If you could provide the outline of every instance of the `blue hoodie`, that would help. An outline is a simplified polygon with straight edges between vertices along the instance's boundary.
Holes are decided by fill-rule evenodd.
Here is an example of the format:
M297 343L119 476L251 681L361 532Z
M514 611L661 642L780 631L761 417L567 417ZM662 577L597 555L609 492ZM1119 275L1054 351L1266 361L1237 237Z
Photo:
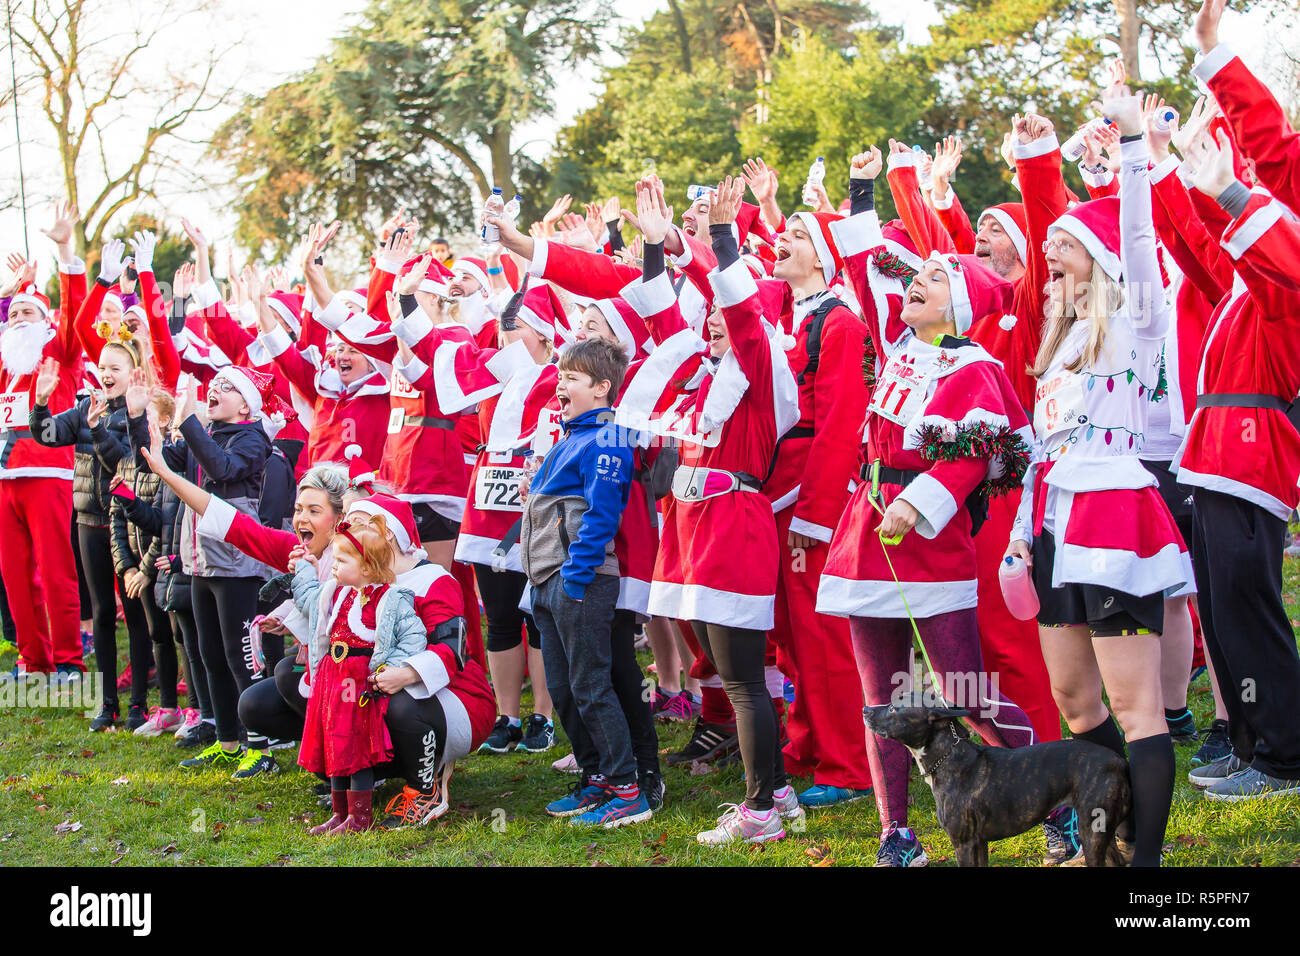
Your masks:
M549 452L530 486L521 529L523 567L536 587L560 570L566 595L579 601L597 573L619 575L612 543L628 501L633 472L634 443L627 430L611 422L612 410L602 406L563 423L564 436Z

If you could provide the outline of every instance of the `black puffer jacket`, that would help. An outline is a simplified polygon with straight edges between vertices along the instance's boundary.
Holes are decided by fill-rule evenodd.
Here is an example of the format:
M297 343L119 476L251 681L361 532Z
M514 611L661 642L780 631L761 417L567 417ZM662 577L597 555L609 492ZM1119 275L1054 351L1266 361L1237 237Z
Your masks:
M133 568L142 572L152 585L156 575L153 565L144 565L143 559L159 530L159 522L155 520L138 521L131 515L146 508L153 509L161 482L142 462L138 462L134 453L122 456L116 475L123 480L116 494L111 495L110 516L111 535L110 540L115 572L120 575Z
M183 503L168 486L157 481L156 495L149 504L140 498L129 501L115 497L115 506L139 531L140 536L148 536L150 543L139 559L139 565L154 583L154 597L158 606L166 611L185 611L191 608L190 586L192 578L183 572L179 549L184 511ZM161 556L169 559L163 570L157 570L156 565Z
M129 452L124 398L109 399L107 411L93 430L87 423L86 414L92 399L88 396L66 411L53 416L46 405L33 405L29 415L29 426L33 439L39 444L49 447L78 446L74 461L73 500L77 523L94 527L108 527L110 523L110 502L109 486L119 463Z

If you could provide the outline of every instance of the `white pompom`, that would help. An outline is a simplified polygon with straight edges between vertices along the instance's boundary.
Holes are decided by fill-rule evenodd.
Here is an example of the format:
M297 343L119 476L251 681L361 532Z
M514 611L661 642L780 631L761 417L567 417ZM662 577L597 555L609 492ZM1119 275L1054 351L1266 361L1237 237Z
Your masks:
M999 320L999 326L1004 330L1011 330L1016 324L1018 320L1018 316L1011 314L1004 314Z
M344 450L345 459L350 461L352 459L360 455L362 451L361 447L357 444L349 444Z

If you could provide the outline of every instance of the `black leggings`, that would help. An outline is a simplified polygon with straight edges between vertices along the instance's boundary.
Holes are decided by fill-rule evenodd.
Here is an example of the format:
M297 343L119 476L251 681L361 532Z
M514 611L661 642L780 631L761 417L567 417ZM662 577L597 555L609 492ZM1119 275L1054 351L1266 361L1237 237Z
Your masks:
M188 690L188 706L199 711L201 718L212 720L213 714L208 687L208 675L199 652L196 626L191 608L185 608L168 612L176 642L181 646L186 682Z
M103 678L105 703L116 705L118 672L117 663L115 582L123 595L122 604L128 635L132 680L130 705L143 707L147 704L148 675L153 663L152 643L149 637L149 627L143 606L138 598L126 598L124 585L120 576L115 575L108 528L78 525L78 546L92 607L93 633L97 667Z
M239 739L238 698L257 678L246 644L246 625L256 614L258 592L263 581L255 577L195 577L191 585L192 606L197 628L200 655L207 670L209 688L219 742L230 742ZM264 750L266 742L263 737L250 735L248 742L251 748Z
M147 622L149 636L153 645L152 654L156 668L161 708L174 708L178 706L177 683L179 672L179 663L173 630L167 613L156 605L152 581L142 589L139 599ZM120 585L125 591L125 584L120 581ZM135 669L133 656L133 675Z
M611 678L613 689L628 723L634 757L639 774L659 770L658 739L646 689L645 677L635 656L635 638L638 627L635 612L616 609L611 630ZM588 776L599 772L599 755L581 719L574 696L570 692L562 697L553 694L553 706L573 747L574 758Z
M78 525L74 511L70 530L73 555L78 581L80 621L91 621L93 613L89 589L87 585L80 552L79 543Z
M417 701L409 694L400 692L389 698L385 719L393 744L393 762L411 787L426 793L433 792L443 764L447 734L445 713L436 695Z
M773 792L787 785L777 717L765 681L766 635L762 631L729 627L724 625L692 621L691 625L706 656L716 669L735 712L741 754L745 769L746 785L746 807L763 813L773 807Z
M531 648L541 648L540 634L531 616L519 609L519 603L527 582L526 576L521 572L495 570L489 566L475 563L473 567L488 624L485 644L488 651L496 652L507 651L517 647L522 642L522 627L527 626L528 643Z
M238 718L250 734L287 740L300 740L304 729L307 701L299 692L299 683L306 667L294 667L293 657L285 657L274 666L271 680L257 680L240 695L238 703Z

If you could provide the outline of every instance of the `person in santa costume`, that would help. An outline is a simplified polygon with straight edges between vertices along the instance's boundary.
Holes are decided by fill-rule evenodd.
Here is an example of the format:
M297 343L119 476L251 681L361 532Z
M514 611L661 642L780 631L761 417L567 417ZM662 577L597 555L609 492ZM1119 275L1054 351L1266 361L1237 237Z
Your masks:
M1172 793L1175 756L1164 714L1160 680L1160 643L1165 599L1193 580L1186 546L1152 476L1139 460L1150 416L1150 392L1159 377L1170 316L1157 263L1148 166L1150 155L1143 141L1141 101L1119 85L1107 88L1103 107L1121 132L1120 196L1081 203L1052 225L1047 242L1049 317L1033 372L1038 382L1034 421L1038 444L1007 553L1029 562L1040 599L1040 637L1056 700L1073 736L1124 753L1126 741L1133 789L1133 866L1158 866ZM1101 696L1104 683L1121 726L1116 726Z
M974 319L1006 306L1011 286L972 256L933 252L911 281L902 310L878 313L876 299L863 274L889 264L872 260L884 241L870 199L871 182L881 169L880 152L873 148L851 160L851 216L830 228L851 279L859 286L872 344L861 364L872 397L861 432L861 465L857 485L832 540L818 591L817 611L848 618L865 706L884 706L911 690L896 677L910 672L913 633L918 633L935 693L972 713L969 718L987 744L1024 747L1035 739L1028 717L990 680L981 660L977 620L977 575L973 537L986 513L985 498L1016 486L1028 457L1029 424L999 363L967 336ZM877 866L923 866L928 862L920 842L907 826L908 752L900 745L868 732L867 751L882 830ZM882 539L902 537L897 546Z
M526 582L518 552L523 503L517 491L526 459L546 453L560 435L558 403L555 398L556 369L552 361L557 322L565 310L551 287L537 284L514 297L502 316L499 349L481 349L463 326L436 326L422 308L392 325L404 349L395 368L416 390L434 390L439 407L452 414L476 405L483 440L469 482L469 495L456 546L455 559L473 566L487 621L487 653L499 710L497 725L482 748L487 752L544 751L555 744L550 701L540 676L545 673L535 623L519 606ZM518 710L526 660L527 672L533 676L534 710L525 729Z
M75 206L59 205L54 225L45 233L58 244L61 308L59 322L53 322L49 300L31 284L21 287L9 302L8 319L0 335L0 494L0 575L9 583L6 593L17 636L20 657L10 676L39 673L78 677L84 670L80 631L79 593L71 542L73 447L47 448L37 443L28 430L28 418L34 402L39 367L44 359L54 359L59 375L47 404L55 414L73 407L83 375L81 352L72 320L86 294L84 264L72 252L72 229L77 217Z
M1201 133L1185 157L1197 195L1214 201L1229 219L1220 241L1235 271L1231 291L1217 304L1201 353L1197 405L1177 467L1178 481L1194 487L1192 545L1205 645L1224 688L1232 753L1192 772L1191 781L1211 799L1237 802L1300 791L1300 665L1277 574L1286 522L1300 501L1295 480L1300 471L1300 438L1285 412L1300 389L1300 365L1285 344L1289 320L1297 314L1300 285L1294 276L1297 246L1296 209L1300 207L1300 156L1295 133L1276 99L1217 35L1224 2L1205 2L1195 24L1202 55L1194 70L1219 103L1231 132ZM1261 188L1248 189L1236 167L1233 139L1253 163ZM1255 689L1249 696L1233 692L1246 682Z
M794 792L785 779L778 720L765 680L766 632L773 626L778 553L771 503L759 492L780 436L798 420L798 390L781 349L769 340L779 332L764 323L757 285L741 259L732 227L744 188L744 180L729 178L719 186L710 214L710 235L719 267L710 277L719 311L707 320L707 342L685 322L665 274L661 245L672 221L661 209L640 224L646 241L645 272L640 284L623 289L623 296L647 321L657 346L621 399L618 418L629 427L680 438L681 463L674 474L672 496L665 500L664 524L649 600L650 613L691 621L702 648L716 666L735 709L746 779L745 802L730 807L714 828L697 835L703 845L777 840L785 837L783 819L803 815ZM719 535L725 535L728 547L718 548ZM666 392L674 402L664 411Z

